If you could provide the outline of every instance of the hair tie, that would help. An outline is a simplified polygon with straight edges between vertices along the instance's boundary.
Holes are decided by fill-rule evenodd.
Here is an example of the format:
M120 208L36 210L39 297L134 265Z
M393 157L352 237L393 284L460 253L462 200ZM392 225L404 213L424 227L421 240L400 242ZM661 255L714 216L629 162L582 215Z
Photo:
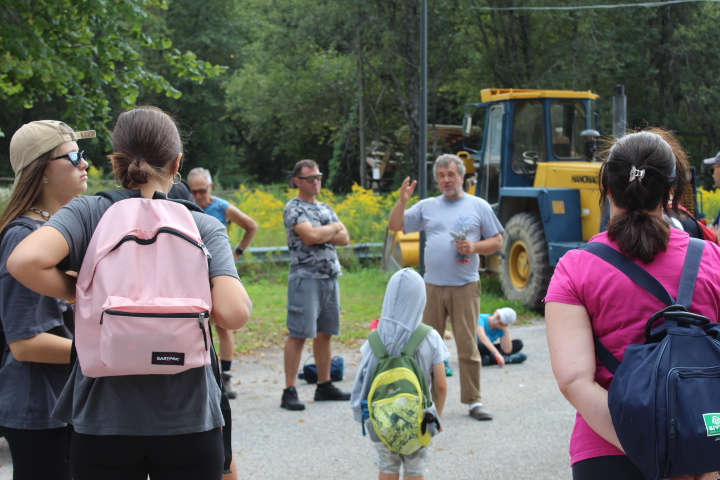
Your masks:
M635 166L632 166L630 174L629 181L631 183L636 179L637 179L640 184L641 182L644 177L645 173L645 169L638 169L637 170Z
M138 157L137 160L138 165L141 162L146 161L146 159L142 157Z

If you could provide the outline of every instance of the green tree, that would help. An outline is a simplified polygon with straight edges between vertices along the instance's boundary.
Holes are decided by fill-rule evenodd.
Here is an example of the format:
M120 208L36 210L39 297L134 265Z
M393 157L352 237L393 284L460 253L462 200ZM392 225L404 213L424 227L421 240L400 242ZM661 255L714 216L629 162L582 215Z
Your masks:
M192 0L173 0L168 10L154 9L159 21L154 27L153 35L161 35L172 40L173 44L181 51L190 50L210 63L224 65L227 69L223 75L213 77L200 84L185 77L177 80L176 87L184 93L178 100L150 91L140 96L140 101L156 105L174 114L185 131L185 154L183 174L196 167L208 168L218 184L225 188L234 188L250 179L247 166L261 159L244 138L243 126L238 119L230 117L226 108L225 93L226 83L242 64L248 35L246 19L240 1L199 2ZM165 65L158 71L165 76L171 75L170 65ZM158 52L148 51L149 56L158 56Z
M611 132L611 98L615 84L625 84L628 98L628 123L630 128L641 128L648 125L663 126L677 132L699 167L698 160L715 152L720 146L720 135L716 126L720 115L720 92L716 86L720 65L720 50L716 41L720 4L707 2L613 8L554 10L528 10L524 8L572 5L589 6L598 2L569 0L482 0L467 3L467 22L459 24L467 43L460 51L466 65L457 71L456 79L449 87L461 102L478 101L477 89L493 87L591 90L602 95L598 105L604 132Z
M316 0L297 2L289 0L251 0L243 3L244 13L252 24L249 44L245 52L243 67L235 73L227 88L227 102L232 118L242 122L247 141L262 155L247 167L254 174L269 180L282 181L295 162L303 158L314 158L326 172L336 144L341 139L352 113L355 95L355 61L352 55L352 38L347 26L354 21L346 15L350 3L345 1L331 2Z
M393 152L395 160L403 165L403 175L417 172L420 163L419 154L419 136L421 129L427 127L420 124L421 52L421 2L413 0L377 0L365 2L362 57L365 71L369 73L365 91L366 105L370 111L368 128L371 138ZM428 68L427 77L428 99L428 123L458 123L461 113L456 102L448 89L454 71L462 66L462 57L458 53L463 41L458 25L463 19L461 2L453 0L428 2ZM430 148L427 153L433 154Z
M168 97L179 98L181 93L166 77L157 73L157 66L144 63L142 52L149 49L162 53L158 63L169 66L169 76L186 77L198 83L223 71L222 67L200 60L190 51L181 52L166 38L149 36L144 31L144 24L148 19L147 9L151 7L167 9L168 0L124 0L119 2L103 0L5 0L0 10L0 126L2 132L10 134L24 122L41 118L60 118L78 129L96 129L105 144L94 148L100 154L110 138L107 127L114 115L135 105L142 89L162 92ZM7 140L0 145L0 159L6 159ZM7 161L0 161L0 172L7 174L9 170Z
M330 175L330 184L334 189L348 190L352 181L359 181L359 162L365 155L359 152L357 140L359 126L358 103L361 96L366 114L363 126L369 143L380 144L399 161L405 159L406 171L418 163L420 64L420 3L415 0L372 1L368 2L309 0L302 2L276 0L244 2L253 27L244 63L228 86L228 106L245 126L248 139L257 144L266 155L265 162L256 166L278 179L300 158L315 158ZM430 108L437 116L460 118L457 106L441 88L457 56L452 53L458 31L453 25L457 9L457 1L434 2L431 10L429 96L433 107L443 102L443 108Z

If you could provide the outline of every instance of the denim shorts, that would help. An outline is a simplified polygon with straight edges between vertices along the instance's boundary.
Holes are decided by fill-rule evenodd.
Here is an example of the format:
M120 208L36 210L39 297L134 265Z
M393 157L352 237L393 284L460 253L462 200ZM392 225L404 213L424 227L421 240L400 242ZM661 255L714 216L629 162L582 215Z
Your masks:
M324 279L302 278L293 277L289 279L288 292L288 306L287 327L291 338L315 338L318 332L337 336L340 332L340 305L339 282L337 278Z
M381 441L373 443L376 450L376 464L380 472L392 474L396 474L400 473L400 466L403 465L403 476L422 476L426 475L427 467L429 460L430 453L428 447L423 447L409 455L402 455L391 452L384 443Z

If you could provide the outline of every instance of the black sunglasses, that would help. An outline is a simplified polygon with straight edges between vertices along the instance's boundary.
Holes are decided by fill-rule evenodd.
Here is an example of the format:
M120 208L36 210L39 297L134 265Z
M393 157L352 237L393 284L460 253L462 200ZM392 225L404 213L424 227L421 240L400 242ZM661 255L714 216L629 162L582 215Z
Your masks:
M68 158L74 167L79 167L82 160L86 160L84 156L84 150L79 152L70 152L67 154L52 158L51 161L63 158Z
M314 183L315 181L319 181L318 182L322 180L322 174L318 174L318 175L309 176L301 177L296 177L303 180L304 180L309 183Z
M203 195L207 193L207 189L205 188L203 189L195 190L191 190L192 195Z

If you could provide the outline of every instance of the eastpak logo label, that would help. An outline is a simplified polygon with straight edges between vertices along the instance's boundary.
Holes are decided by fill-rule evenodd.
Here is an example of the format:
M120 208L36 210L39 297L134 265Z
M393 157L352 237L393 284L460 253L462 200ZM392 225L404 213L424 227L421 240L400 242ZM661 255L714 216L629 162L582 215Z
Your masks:
M712 436L716 436L720 435L720 413L710 413L702 415L705 423L706 428L708 437Z
M184 365L185 355L184 353L172 352L152 352L152 364L161 365Z

